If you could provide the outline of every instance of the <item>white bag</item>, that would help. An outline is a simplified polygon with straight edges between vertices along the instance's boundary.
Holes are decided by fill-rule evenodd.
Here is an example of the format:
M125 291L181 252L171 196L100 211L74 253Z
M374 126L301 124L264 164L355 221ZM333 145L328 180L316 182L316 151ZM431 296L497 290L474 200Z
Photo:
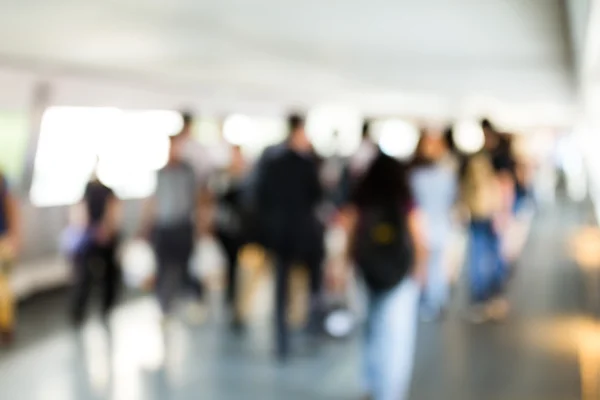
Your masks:
M191 263L190 268L192 275L200 279L203 279L210 276L214 276L220 272L224 267L226 263L226 259L223 251L219 243L212 237L204 237L197 241Z
M120 256L124 281L127 286L134 288L142 288L154 275L156 271L156 261L154 253L150 245L144 240L135 239L125 242L120 251Z

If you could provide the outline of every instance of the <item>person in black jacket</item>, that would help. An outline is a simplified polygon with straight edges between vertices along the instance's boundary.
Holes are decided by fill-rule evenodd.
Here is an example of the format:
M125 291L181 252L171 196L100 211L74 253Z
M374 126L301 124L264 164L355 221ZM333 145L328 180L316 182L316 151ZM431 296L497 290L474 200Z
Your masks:
M318 174L318 169L311 151L312 147L305 132L303 116L293 115L288 118L289 134L285 147L265 161L257 183L257 211L263 227L263 236L266 246L274 255L276 262L275 318L277 345L277 354L280 359L285 359L289 352L288 330L286 316L288 297L288 283L291 267L296 264L304 264L309 268L311 290L308 327L310 333L315 334L318 329L319 312L321 304L320 296L322 280L322 271L321 266L324 250L324 228L317 216L317 208L323 196Z
M244 327L236 306L238 290L238 254L243 245L247 243L248 235L247 206L244 202L245 181L247 171L245 161L239 145L231 148L231 162L227 170L223 172L217 190L218 198L216 210L216 235L225 252L227 268L227 274L225 300L232 318L232 328L238 331Z

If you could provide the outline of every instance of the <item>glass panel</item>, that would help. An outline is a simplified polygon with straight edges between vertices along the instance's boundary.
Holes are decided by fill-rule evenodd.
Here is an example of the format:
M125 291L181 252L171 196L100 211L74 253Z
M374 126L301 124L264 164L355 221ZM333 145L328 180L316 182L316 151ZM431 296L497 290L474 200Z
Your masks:
M0 112L0 169L11 183L18 183L23 173L24 159L28 138L28 117L26 113L10 112Z

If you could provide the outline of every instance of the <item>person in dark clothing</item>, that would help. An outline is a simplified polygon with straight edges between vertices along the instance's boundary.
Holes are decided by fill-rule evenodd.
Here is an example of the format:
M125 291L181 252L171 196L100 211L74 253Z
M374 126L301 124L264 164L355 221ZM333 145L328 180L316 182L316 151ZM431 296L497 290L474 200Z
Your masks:
M266 243L265 234L258 212L258 187L267 165L268 161L284 152L287 148L286 143L282 142L269 146L265 149L245 180L244 185L244 190L242 196L245 207L247 211L247 237L248 243L256 243L266 248Z
M245 179L246 167L239 145L232 148L230 166L219 181L218 198L215 218L216 235L225 252L227 267L226 291L225 296L226 304L232 315L232 328L237 329L243 328L242 322L236 307L238 287L237 281L238 275L238 254L243 245L247 242L247 211L244 202Z
M423 219L413 196L407 168L397 160L378 151L367 164L364 172L355 187L348 206L343 211L342 220L349 236L346 253L360 272L364 280L367 297L367 310L363 354L362 383L367 399L407 399L413 368L413 363L417 332L417 315L420 286L425 283L428 253ZM385 215L391 218L379 218Z
M289 291L288 286L290 270L294 264L300 263L308 266L310 277L310 300L308 328L310 333L315 334L318 328L318 321L321 302L322 271L321 267L324 251L324 228L317 216L317 209L323 195L319 179L317 167L311 154L311 146L304 129L304 118L293 114L288 121L290 133L285 148L267 160L258 182L257 195L258 214L264 226L264 236L267 248L273 253L276 261L275 318L277 345L277 353L280 359L285 359L289 352L289 339L286 315Z
M73 283L72 316L74 323L79 324L83 321L93 281L96 276L101 276L102 294L102 314L105 319L115 305L120 283L121 270L117 259L116 252L119 241L118 228L117 223L119 202L113 191L103 183L95 176L86 187L83 198L83 203L87 219L86 225L81 242L73 257L74 266Z

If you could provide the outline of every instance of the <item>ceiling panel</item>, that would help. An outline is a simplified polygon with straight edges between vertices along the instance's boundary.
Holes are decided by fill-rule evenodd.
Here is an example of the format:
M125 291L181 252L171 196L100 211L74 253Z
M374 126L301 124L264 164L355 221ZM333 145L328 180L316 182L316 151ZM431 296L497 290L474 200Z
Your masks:
M0 63L104 77L113 77L155 85L155 89L170 87L169 92L189 92L222 86L222 91L247 100L280 97L282 102L303 102L380 96L381 102L385 99L425 94L453 103L474 95L496 96L507 101L523 102L544 100L556 103L572 103L573 92L561 0L356 0L352 1L312 0L234 0L203 1L193 0L108 0L95 2L64 0L0 0Z

